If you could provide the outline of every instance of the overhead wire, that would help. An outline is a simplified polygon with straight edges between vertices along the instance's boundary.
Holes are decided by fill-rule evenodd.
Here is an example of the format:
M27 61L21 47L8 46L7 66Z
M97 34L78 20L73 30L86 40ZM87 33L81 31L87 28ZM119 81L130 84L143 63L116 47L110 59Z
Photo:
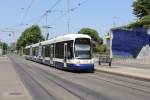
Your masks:
M22 18L20 25L22 25L24 23L25 17L26 19L28 12L29 14L29 11L31 8L35 0L32 0L29 5L26 9L26 10Z
M54 8L63 0L58 0L47 10L41 15L28 21L27 23L23 23L23 22L27 15L35 0L32 0L28 7L27 8L25 13L24 16L23 16L21 21L19 25L16 26L26 26L31 24L32 23L36 24L40 22L42 18L46 15L46 13L58 12L62 12L62 10L58 10L54 11L56 10L52 11L53 7Z
M52 24L56 24L54 23L61 19L65 16L71 12L73 12L84 4L88 2L90 0L85 0L77 4L77 6L73 7L66 11L60 16L53 20Z
M63 0L57 0L52 6L41 15L29 21L30 24L32 22L35 21L34 24L38 24L46 15L46 14L55 12L59 12L63 13L63 14L52 21L51 24L55 24L55 22L56 22L64 17L68 14L72 12L73 12L84 4L88 2L90 0L84 0L77 4L76 6L69 9L65 11L63 10L52 10ZM29 9L30 9L33 3L32 2L28 8ZM25 24L28 25L29 25L29 24ZM31 0L33 1L35 0Z
M52 13L52 10L63 0L57 0L53 5L40 16L39 17L36 23L39 23L42 19L45 15L46 17L46 14L51 13Z

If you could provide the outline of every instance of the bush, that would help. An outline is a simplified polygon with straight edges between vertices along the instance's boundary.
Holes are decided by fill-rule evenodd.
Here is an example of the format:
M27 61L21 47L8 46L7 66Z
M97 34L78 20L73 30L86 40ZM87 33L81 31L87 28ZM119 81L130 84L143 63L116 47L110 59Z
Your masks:
M106 53L107 50L105 45L99 45L97 49L96 47L96 51L101 54L102 53Z

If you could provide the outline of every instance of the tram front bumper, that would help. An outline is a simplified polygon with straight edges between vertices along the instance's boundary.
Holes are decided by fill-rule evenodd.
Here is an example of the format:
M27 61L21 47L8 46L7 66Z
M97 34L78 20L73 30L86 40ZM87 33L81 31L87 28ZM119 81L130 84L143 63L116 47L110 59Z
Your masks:
M85 71L90 71L94 70L94 64L67 64L68 69L71 70Z

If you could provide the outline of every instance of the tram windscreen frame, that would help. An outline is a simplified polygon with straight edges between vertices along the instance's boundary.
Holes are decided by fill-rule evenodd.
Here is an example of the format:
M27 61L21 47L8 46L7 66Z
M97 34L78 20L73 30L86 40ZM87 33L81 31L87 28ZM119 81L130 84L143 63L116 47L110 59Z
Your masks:
M75 58L80 59L91 59L91 54L92 56L91 51L91 40L88 38L77 38L75 41Z

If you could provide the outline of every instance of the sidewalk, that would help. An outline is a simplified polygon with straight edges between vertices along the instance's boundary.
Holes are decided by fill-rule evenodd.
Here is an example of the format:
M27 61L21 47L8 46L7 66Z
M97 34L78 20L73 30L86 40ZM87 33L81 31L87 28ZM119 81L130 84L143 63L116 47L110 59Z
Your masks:
M95 68L97 71L104 72L114 74L124 76L135 78L137 79L150 81L150 70L146 69L136 68L131 67L127 67L119 65L117 66L118 65L113 65L113 63L111 67L106 65L98 65L96 62L95 67Z
M32 100L31 97L28 92L25 88L19 77L14 68L10 60L5 56L6 57L0 57L0 100Z

